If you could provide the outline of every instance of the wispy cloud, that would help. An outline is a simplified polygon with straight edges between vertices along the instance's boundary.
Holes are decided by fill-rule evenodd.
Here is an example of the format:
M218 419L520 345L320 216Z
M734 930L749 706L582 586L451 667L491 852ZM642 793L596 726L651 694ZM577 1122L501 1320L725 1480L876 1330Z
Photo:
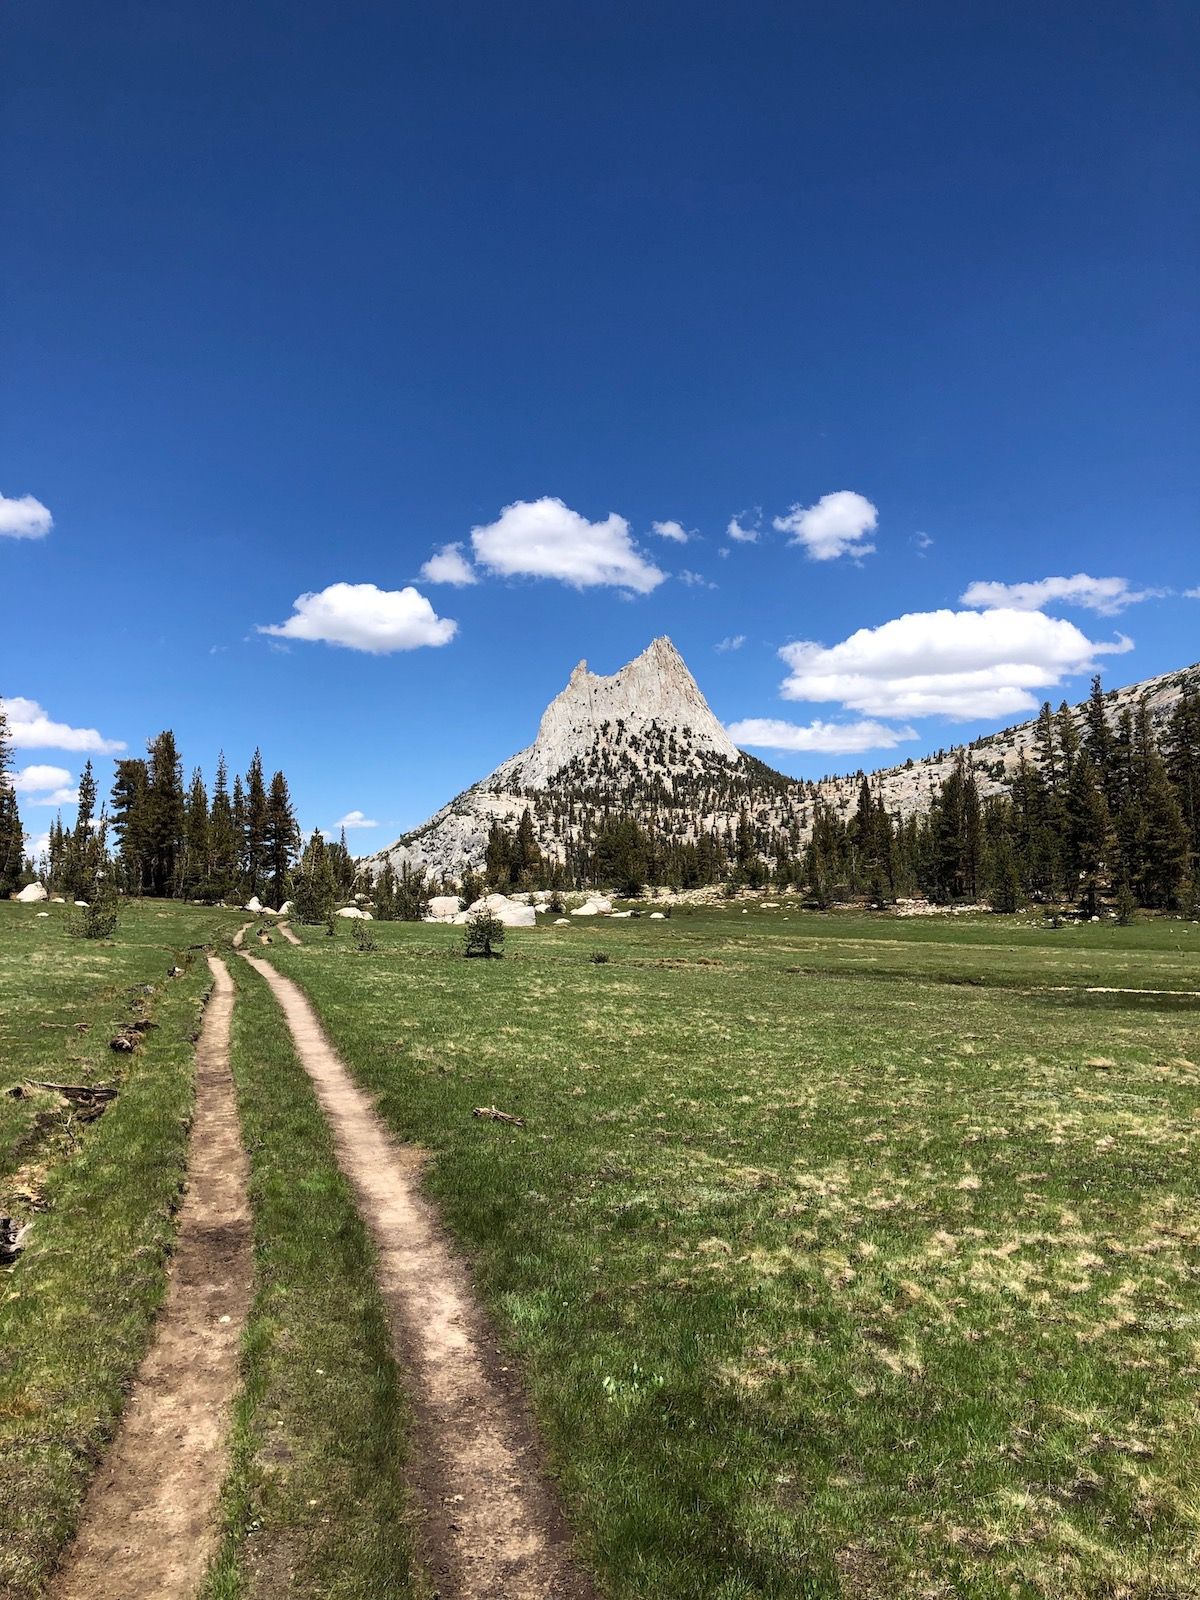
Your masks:
M462 587L477 584L479 580L477 573L463 554L463 546L460 541L442 545L421 567L420 576L428 582Z
M279 638L322 642L371 654L383 654L444 645L456 635L457 622L437 616L429 600L410 585L398 591L381 590L374 584L336 583L319 592L301 594L294 603L293 615L280 624L258 625L257 632Z
M717 642L714 648L717 652L726 653L740 650L746 642L746 637L743 633L726 637Z
M678 575L679 581L687 587L698 587L713 590L718 588L717 584L700 573L687 569L682 569Z
M794 724L781 719L751 718L729 724L727 732L737 745L795 752L852 753L878 749L889 749L918 737L917 730L910 727L898 727L872 720L862 720L840 724L817 719L805 725Z
M1163 597L1165 590L1152 588L1134 589L1125 577L1094 578L1084 572L1070 576L1050 577L1031 582L1007 583L992 581L974 581L961 596L961 603L971 607L1039 610L1054 603L1087 609L1101 615L1116 615L1130 605L1147 599Z
M743 511L730 518L726 531L729 538L738 543L756 543L760 536L759 520L761 516L761 511L749 512Z
M348 831L358 829L372 829L380 825L377 820L368 818L361 810L356 809L348 812L333 825L333 831L344 829Z
M681 544L687 544L695 535L695 530L686 530L678 521L672 520L652 522L653 533L664 539Z

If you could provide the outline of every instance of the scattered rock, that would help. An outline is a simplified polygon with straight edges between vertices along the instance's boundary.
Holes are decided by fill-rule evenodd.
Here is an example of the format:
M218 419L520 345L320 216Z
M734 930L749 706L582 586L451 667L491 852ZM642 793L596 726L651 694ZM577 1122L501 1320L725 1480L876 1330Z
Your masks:
M243 907L245 911L256 914L260 913L263 909L262 904L258 896L254 895Z
M371 913L363 910L357 906L348 906L339 909L335 914L341 918L364 920L373 920Z
M25 904L40 903L48 900L48 890L40 883L35 882L28 885L16 893L13 897L17 902Z

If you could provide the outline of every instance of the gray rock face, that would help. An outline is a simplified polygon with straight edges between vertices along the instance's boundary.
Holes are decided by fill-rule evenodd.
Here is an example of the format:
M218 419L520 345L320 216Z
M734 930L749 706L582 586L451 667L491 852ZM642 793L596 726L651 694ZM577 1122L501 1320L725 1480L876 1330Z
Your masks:
M610 677L592 674L583 660L575 667L565 689L546 707L534 745L502 765L485 784L498 779L501 785L537 789L550 787L561 772L576 762L587 761L611 731L624 728L624 742L663 730L676 733L680 752L676 769L685 771L695 753L707 753L737 765L742 756L708 705L674 644L664 636L654 640L645 652Z
M538 800L583 784L603 789L618 801L635 780L653 778L669 792L682 781L718 774L723 781L742 772L746 762L711 709L670 638L656 638L641 655L610 676L595 675L581 660L562 691L544 711L534 744L507 760L423 825L364 863L376 873L389 859L397 871L405 863L436 875L457 877L466 866L478 870L484 865L488 834L495 821L513 831L527 805L532 809L542 852L562 858L565 839L538 814Z

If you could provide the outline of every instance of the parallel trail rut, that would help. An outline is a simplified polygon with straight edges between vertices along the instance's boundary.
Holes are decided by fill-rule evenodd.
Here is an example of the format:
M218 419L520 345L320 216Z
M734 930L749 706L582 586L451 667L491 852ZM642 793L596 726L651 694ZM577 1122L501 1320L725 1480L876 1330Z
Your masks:
M388 1310L397 1356L406 1372L418 1423L416 1472L425 1512L423 1534L431 1576L441 1600L590 1600L594 1590L571 1561L569 1535L553 1494L541 1471L535 1437L515 1384L493 1358L494 1346L464 1267L443 1238L434 1211L420 1191L420 1156L395 1143L331 1046L303 990L264 961L242 952L249 964L267 981L280 1005L333 1134L338 1157L378 1251L380 1289Z
M250 1303L253 1274L251 1214L247 1198L248 1165L242 1142L228 1056L234 987L226 966L211 955L208 959L214 982L197 1046L194 1118L189 1147L188 1178L165 1303L114 1441L92 1484L76 1536L53 1590L55 1600L192 1600L217 1543L216 1509L225 1466L231 1402L238 1381L240 1338Z

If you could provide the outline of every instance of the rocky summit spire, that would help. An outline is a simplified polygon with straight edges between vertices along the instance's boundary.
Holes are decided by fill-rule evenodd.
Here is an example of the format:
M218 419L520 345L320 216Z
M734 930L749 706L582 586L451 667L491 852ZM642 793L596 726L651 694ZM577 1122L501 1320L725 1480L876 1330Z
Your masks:
M530 788L551 787L557 774L577 762L603 758L611 745L634 755L650 734L655 744L673 739L685 766L690 752L738 763L740 754L712 712L673 642L665 636L655 639L643 653L611 676L592 674L583 660L575 667L565 689L546 707L534 745L498 770L496 775Z

